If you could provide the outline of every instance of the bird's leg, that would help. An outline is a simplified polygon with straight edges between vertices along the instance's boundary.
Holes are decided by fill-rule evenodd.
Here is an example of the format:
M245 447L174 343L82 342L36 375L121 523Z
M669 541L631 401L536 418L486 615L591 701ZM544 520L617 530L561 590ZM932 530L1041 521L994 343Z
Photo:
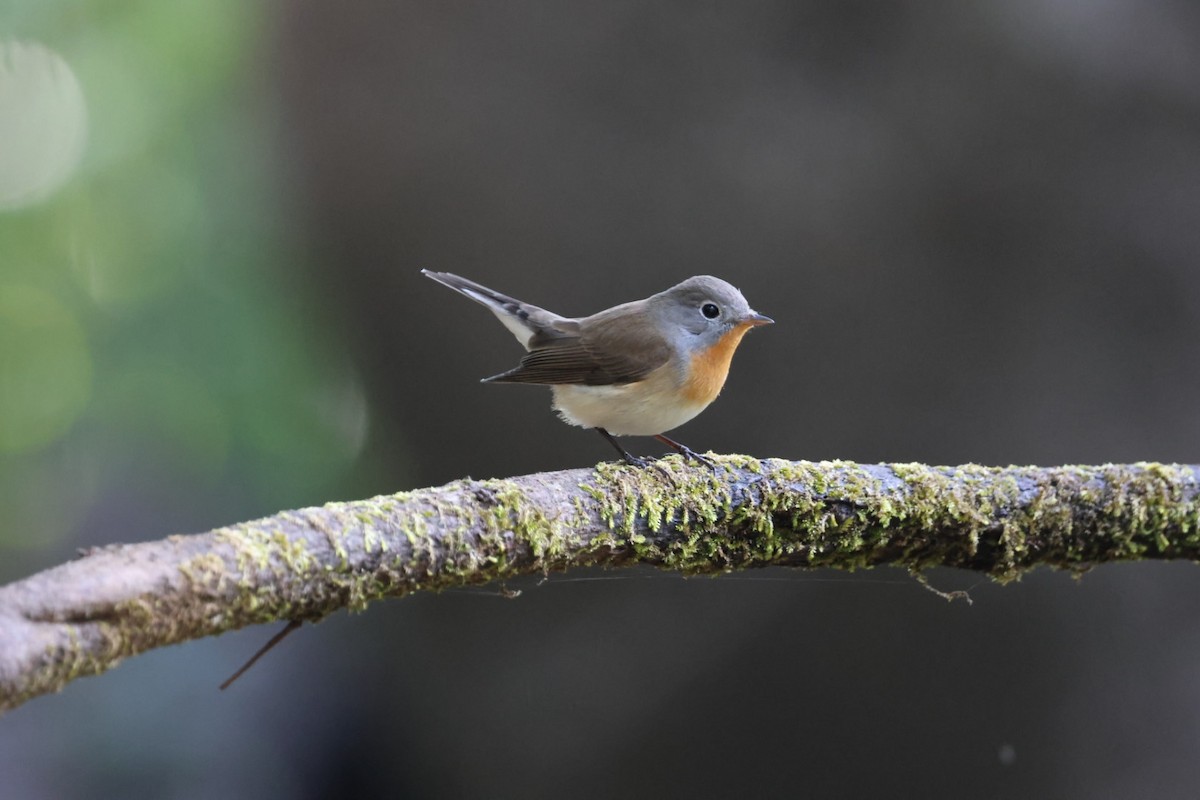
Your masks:
M602 428L595 428L618 452L626 463L632 466L643 467L650 465L652 460L633 455L624 449L608 431Z
M654 436L655 439L679 452L686 459L690 459L708 466L715 469L718 465L711 459L695 452L686 446L663 435L659 434Z

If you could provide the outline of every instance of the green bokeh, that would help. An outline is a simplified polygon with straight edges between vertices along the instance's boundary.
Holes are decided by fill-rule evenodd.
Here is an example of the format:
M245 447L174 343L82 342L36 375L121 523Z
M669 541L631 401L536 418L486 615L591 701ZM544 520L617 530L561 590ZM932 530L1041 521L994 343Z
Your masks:
M48 292L28 286L0 285L0 452L18 453L34 450L64 435L86 406L91 386L92 368L85 334L74 314Z
M298 226L286 223L281 153L271 98L260 81L264 6L239 0L193 0L176 3L131 0L87 6L54 0L20 1L0 10L0 28L11 41L35 44L61 59L81 87L87 110L87 141L76 171L57 191L29 206L0 212L0 499L0 553L96 536L81 526L97 514L137 514L138 503L218 509L230 493L238 499L237 516L330 499L363 448L369 417L365 395L332 330L323 327L303 277L304 242L294 239Z

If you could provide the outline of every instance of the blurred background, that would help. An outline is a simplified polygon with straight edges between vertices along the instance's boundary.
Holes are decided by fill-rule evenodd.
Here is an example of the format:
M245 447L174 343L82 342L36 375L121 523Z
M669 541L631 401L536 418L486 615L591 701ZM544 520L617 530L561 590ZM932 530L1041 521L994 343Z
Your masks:
M478 384L515 363L521 349L487 312L418 275L421 268L453 271L564 314L586 314L705 272L727 278L777 324L747 337L721 400L676 435L693 448L792 458L1041 464L1200 460L1200 6L1171 0L910 2L321 2L16 0L0 9L0 581L12 581L70 558L77 548L198 531L291 508L446 482L589 465L613 455L597 435L560 424L543 388ZM0 768L6 797L553 797L654 796L1189 797L1200 783L1200 572L1191 564L1100 567L1081 581L1043 571L1003 589L965 573L933 573L939 589L969 588L974 604L946 603L894 569L852 575L774 571L692 580L649 572L581 573L516 583L519 599L480 589L388 602L296 633L224 695L215 687L276 630L262 627L148 654L0 718Z

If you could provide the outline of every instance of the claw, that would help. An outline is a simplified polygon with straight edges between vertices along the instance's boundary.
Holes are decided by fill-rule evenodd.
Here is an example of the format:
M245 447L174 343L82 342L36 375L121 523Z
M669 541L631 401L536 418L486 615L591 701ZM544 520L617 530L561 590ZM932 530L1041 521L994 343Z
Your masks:
M622 452L622 459L628 464L632 466L642 468L650 466L654 463L653 459L633 455L627 452Z
M716 462L706 456L697 453L686 446L667 437L661 434L654 437L654 438L679 452L686 459L691 460L705 465L715 470L719 467Z
M595 428L607 441L609 441L618 452L625 463L633 467L642 468L652 467L658 470L667 479L671 478L670 472L654 459L645 457L636 456L623 449L612 435L602 428Z
M717 463L709 457L700 454L682 445L679 451L685 459L689 459L705 465L713 469L718 469Z

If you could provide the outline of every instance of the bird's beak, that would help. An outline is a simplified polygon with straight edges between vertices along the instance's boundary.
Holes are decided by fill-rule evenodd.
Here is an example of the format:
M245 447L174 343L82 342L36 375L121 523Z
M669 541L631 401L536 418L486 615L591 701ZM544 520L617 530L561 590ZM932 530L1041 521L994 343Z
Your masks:
M752 312L745 317L743 321L753 327L768 325L773 324L774 320L764 315L754 312Z

